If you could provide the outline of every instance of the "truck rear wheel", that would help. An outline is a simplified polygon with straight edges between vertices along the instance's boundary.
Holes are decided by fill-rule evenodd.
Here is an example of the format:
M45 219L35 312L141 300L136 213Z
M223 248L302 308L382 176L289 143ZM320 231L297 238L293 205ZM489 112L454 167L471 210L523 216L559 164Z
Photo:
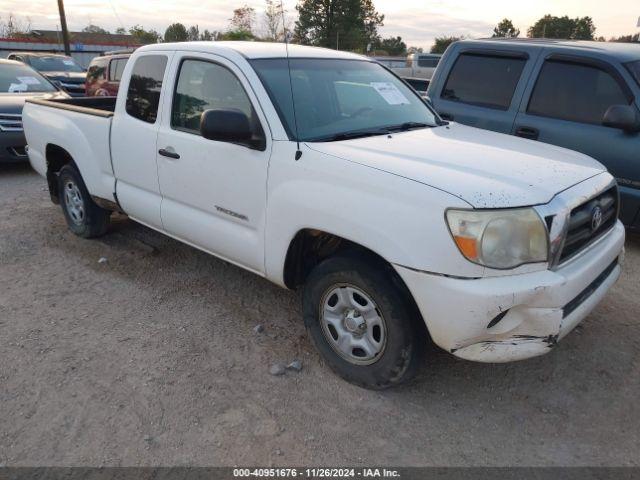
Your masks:
M61 206L67 223L70 230L77 235L84 238L91 238L103 235L107 229L111 212L100 207L93 201L79 172L73 165L65 165L60 171L58 178L58 189Z
M393 278L394 273L388 266L356 255L330 258L322 262L311 272L304 287L303 304L305 324L316 347L330 367L339 375L350 382L369 389L384 389L406 382L414 376L420 364L426 342L425 329L412 301Z

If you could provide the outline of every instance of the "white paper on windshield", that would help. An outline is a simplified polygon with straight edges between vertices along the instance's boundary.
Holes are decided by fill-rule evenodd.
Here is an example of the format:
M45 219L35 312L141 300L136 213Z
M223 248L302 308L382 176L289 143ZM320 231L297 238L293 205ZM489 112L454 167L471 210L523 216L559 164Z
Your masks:
M391 105L395 105L410 104L408 100L398 89L393 83L387 82L371 82L371 86L380 94L387 103Z
M38 85L41 83L39 79L35 77L31 76L19 76L21 77L16 77L22 84L29 85Z
M8 93L26 92L28 89L28 85L24 83L11 83L8 90Z
M73 60L65 59L67 60L63 60L63 63L66 65L71 66L75 65Z

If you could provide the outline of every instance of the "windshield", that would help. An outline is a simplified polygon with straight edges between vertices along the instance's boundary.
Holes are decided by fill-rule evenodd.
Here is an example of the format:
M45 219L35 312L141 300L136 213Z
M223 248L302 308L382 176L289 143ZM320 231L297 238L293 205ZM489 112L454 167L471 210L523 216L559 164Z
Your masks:
M83 70L71 57L51 56L33 56L29 60L32 67L39 71L46 72L83 72Z
M31 68L25 65L13 64L3 64L0 70L0 93L13 93L36 92L52 92L57 89L47 80Z
M300 141L325 141L345 139L348 135L352 137L386 133L391 129L404 129L437 126L436 116L416 94L400 80L377 63L357 60L315 59L291 59L291 86L289 80L287 59L258 59L251 62L270 96L291 139L295 139L295 127L291 94L292 89L295 102L295 117Z
M627 68L630 72L640 87L640 60L638 61L631 62L626 64Z

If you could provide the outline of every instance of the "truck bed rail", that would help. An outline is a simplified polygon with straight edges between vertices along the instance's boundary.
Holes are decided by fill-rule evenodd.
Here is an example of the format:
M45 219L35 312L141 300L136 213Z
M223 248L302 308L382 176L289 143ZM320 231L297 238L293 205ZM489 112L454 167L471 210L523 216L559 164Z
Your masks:
M27 102L43 106L73 111L79 113L103 117L108 118L113 116L117 97L83 97L79 98L75 98L48 100L35 98L33 99L27 99Z

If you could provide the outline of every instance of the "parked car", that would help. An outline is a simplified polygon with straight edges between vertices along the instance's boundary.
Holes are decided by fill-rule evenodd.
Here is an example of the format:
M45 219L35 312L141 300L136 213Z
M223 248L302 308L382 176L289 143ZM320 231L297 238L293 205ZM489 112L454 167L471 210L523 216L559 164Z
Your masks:
M428 97L442 117L461 123L572 149L591 156L605 165L618 181L622 200L621 219L626 226L640 227L640 165L638 161L640 148L640 46L636 44L528 39L524 40L492 40L464 41L453 44L446 52L428 89Z
M97 57L92 60L87 71L86 80L86 92L87 96L116 96L118 92L120 82L124 68L131 54L120 54Z
M8 54L8 59L23 62L42 74L73 97L80 97L85 95L85 71L72 57L64 55L58 54L34 52L16 52Z
M600 163L580 153L440 120L416 92L374 60L345 52L291 45L288 56L285 45L253 42L190 42L144 46L135 52L125 67L118 96L54 101L30 100L25 107L24 122L32 167L47 179L52 200L61 204L68 226L75 234L87 238L106 233L111 211L123 211L132 219L289 288L303 288L303 317L311 337L328 364L345 379L369 388L385 388L407 380L416 371L429 334L435 343L460 358L486 362L505 362L544 354L588 315L620 275L625 229L617 219L618 197L615 180Z
M407 55L406 63L404 67L396 68L391 67L395 73L401 77L410 78L420 78L430 80L432 77L440 61L441 55L439 54L416 53Z
M23 131L22 120L22 110L26 99L38 96L49 99L58 98L69 98L52 83L28 66L16 61L0 60L0 164L7 163L26 162L28 158L25 150L26 142Z

